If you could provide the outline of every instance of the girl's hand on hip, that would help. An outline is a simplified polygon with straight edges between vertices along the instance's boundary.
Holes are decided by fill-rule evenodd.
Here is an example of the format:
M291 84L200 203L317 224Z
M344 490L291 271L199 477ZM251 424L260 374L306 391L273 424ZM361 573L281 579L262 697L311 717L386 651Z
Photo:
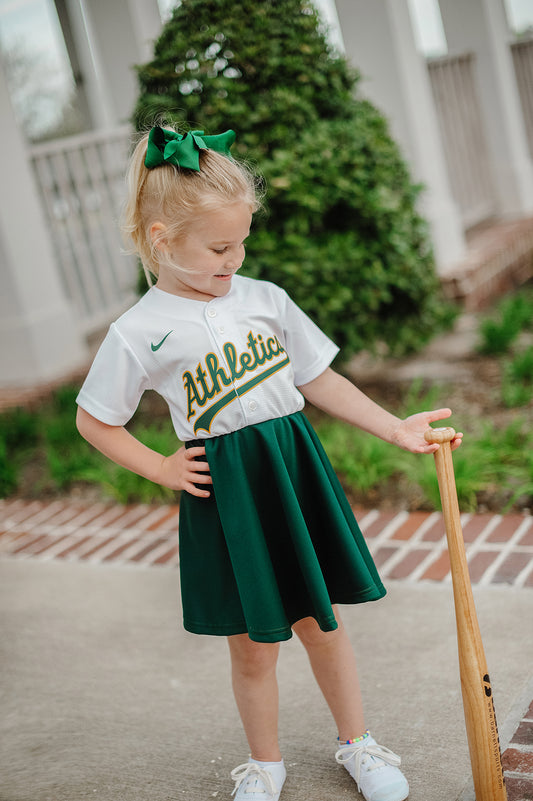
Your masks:
M205 447L194 447L187 449L183 445L174 454L163 458L161 465L161 484L175 490L184 490L200 498L206 498L211 496L207 485L212 485L212 479L209 473L209 467L208 462L197 457L205 457ZM195 484L206 485L205 489L198 488Z
M415 453L434 453L439 447L437 443L430 444L425 441L424 434L426 430L430 427L430 423L449 417L452 413L450 409L444 408L427 412L423 412L412 415L401 421L393 434L392 442L405 450ZM450 444L453 451L461 445L463 434L457 432Z

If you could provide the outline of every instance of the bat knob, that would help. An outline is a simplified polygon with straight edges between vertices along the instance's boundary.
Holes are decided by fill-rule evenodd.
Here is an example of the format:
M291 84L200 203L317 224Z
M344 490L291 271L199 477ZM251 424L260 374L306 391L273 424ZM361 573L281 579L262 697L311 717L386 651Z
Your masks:
M427 429L424 435L426 441L431 444L435 443L440 444L452 441L456 434L455 430L451 427L445 427L441 428L431 428Z

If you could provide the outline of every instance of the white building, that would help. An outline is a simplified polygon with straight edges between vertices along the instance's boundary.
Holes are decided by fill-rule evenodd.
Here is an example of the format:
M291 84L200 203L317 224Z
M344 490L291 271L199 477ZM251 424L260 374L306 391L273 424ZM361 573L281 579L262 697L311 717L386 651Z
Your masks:
M132 278L136 267L120 253L120 240L114 225L122 188L122 175L131 132L126 124L138 93L133 66L151 59L151 44L162 28L158 0L54 0L74 74L80 78L80 99L87 126L87 133L31 147L26 142L13 111L4 70L0 68L0 104L4 129L0 161L3 176L0 215L0 262L2 271L0 387L34 385L59 379L88 362L90 339L133 300ZM385 114L416 179L425 185L421 211L429 222L439 272L445 284L474 304L501 288L503 276L520 281L532 276L533 230L533 40L514 45L502 0L440 0L440 11L448 48L448 55L429 64L417 48L408 0L335 0L346 55L364 76L359 87ZM482 239L471 234L483 227Z

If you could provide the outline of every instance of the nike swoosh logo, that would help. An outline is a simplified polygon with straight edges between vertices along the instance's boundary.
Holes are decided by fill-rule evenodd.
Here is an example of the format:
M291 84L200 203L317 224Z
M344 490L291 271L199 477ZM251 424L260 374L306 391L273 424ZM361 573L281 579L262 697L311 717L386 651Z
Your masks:
M160 349L160 348L163 344L167 338L173 331L174 330L172 330L168 332L158 344L151 343L151 349L154 353L155 352Z

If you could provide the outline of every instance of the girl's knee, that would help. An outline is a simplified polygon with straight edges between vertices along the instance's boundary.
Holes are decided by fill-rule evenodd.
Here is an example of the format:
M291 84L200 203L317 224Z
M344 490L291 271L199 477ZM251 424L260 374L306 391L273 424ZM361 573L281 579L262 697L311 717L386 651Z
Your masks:
M310 617L302 619L293 625L293 630L296 634L306 649L316 647L327 646L339 640L340 637L344 636L344 628L340 616L335 608L335 616L338 624L338 628L332 631L323 631L319 626L316 620Z
M245 674L251 677L263 675L275 669L277 662L279 651L279 643L262 643L253 641L245 634L228 637L228 641L233 669L238 671L241 674Z

